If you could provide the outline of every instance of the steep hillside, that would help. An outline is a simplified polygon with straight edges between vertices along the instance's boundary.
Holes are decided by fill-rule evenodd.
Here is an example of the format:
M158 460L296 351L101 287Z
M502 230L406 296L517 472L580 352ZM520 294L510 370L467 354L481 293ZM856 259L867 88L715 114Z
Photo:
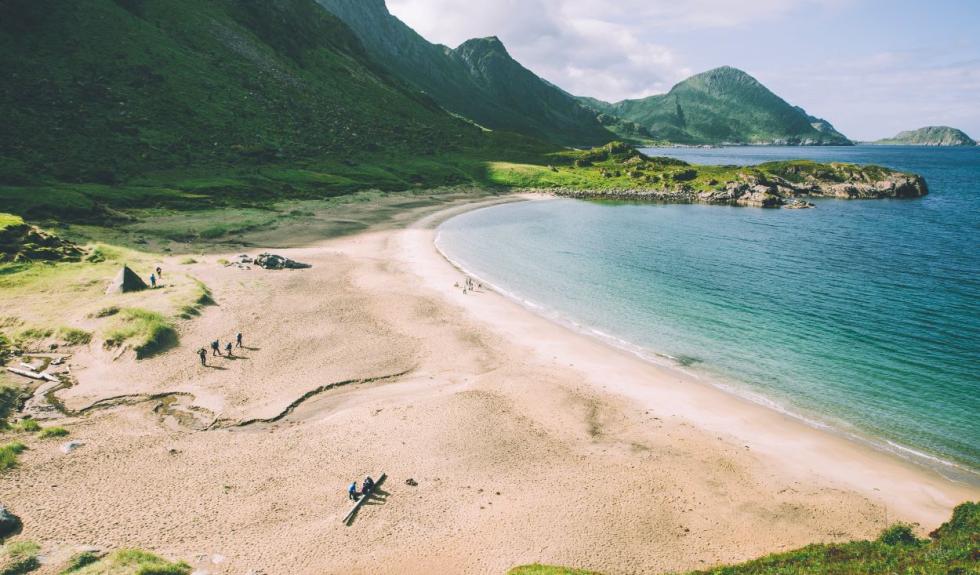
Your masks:
M910 131L904 131L892 138L879 140L873 143L880 145L913 145L936 146L974 146L978 144L961 130L945 126L932 126Z
M369 150L409 150L422 155L469 144L481 138L478 129L445 113L436 103L400 83L372 61L351 29L310 0L72 0L9 0L0 5L0 66L5 70L0 81L0 108L5 112L0 127L0 183L25 184L44 176L63 181L113 183L143 172L216 165L285 163L309 158L342 158Z
M497 38L472 39L454 50L444 46L431 44L389 12L383 0L316 0L325 8L346 22L359 36L368 50L395 75L430 95L447 109L491 129L513 131L545 139L564 145L577 146L604 143L615 137L570 95L538 77L513 59Z
M632 122L646 129L654 140L683 144L719 144L723 143L811 145L847 145L851 142L824 120L810 116L800 108L790 105L745 72L729 67L722 67L692 77L676 85L669 93L636 100L628 100L613 104L587 99L579 99L598 113L616 117L627 122Z

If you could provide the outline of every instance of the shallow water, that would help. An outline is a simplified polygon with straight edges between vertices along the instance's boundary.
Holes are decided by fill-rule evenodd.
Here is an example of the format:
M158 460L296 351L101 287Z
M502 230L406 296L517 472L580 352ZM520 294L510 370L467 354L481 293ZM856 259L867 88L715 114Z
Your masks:
M471 212L447 221L440 228L438 247L463 267L538 310L650 357L663 357L738 392L816 423L860 436L906 456L959 473L980 471L980 184L980 150L861 146L850 148L747 148L647 150L650 155L667 155L698 163L743 164L790 158L873 163L922 173L930 184L930 196L913 200L816 200L813 210L776 210L694 205L641 205L562 200L508 204Z

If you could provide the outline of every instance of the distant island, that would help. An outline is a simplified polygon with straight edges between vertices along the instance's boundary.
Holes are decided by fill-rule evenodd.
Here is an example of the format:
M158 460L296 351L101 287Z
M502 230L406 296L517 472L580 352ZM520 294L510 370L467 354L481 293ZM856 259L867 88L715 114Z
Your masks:
M955 147L974 146L979 144L959 129L946 126L930 126L914 130L901 132L892 138L882 139L871 143L878 145L909 145Z

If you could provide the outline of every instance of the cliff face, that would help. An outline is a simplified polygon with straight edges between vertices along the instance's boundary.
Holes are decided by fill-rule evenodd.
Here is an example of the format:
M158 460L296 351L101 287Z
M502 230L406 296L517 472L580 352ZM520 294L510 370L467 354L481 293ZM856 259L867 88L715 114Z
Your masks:
M892 138L884 139L873 143L880 145L911 145L934 146L974 146L978 144L961 130L946 126L932 126L910 131L904 131Z
M494 37L469 40L455 49L430 43L390 13L383 0L316 0L321 6L344 21L354 30L371 54L395 76L429 95L445 108L488 128L517 132L568 146L596 145L616 138L601 123L573 97L539 77L512 58L500 40Z
M692 77L678 84L667 94L612 104L586 99L580 101L598 112L614 116L643 127L657 140L690 145L721 144L850 145L850 141L825 120L808 115L803 109L789 104L747 73L731 67L722 67Z

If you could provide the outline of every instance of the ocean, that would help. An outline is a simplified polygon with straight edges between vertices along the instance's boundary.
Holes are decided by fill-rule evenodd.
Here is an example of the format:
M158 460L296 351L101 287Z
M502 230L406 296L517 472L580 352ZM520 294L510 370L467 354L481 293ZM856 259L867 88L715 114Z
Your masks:
M935 468L950 477L977 481L980 471L980 148L860 147L749 147L706 149L646 149L646 154L670 156L694 163L749 164L792 158L877 164L916 172L926 177L931 194L915 200L814 200L815 210L780 210L698 205L637 204L559 200L506 204L470 212L448 220L439 229L437 247L464 269L544 315L658 362L667 362L745 397Z

